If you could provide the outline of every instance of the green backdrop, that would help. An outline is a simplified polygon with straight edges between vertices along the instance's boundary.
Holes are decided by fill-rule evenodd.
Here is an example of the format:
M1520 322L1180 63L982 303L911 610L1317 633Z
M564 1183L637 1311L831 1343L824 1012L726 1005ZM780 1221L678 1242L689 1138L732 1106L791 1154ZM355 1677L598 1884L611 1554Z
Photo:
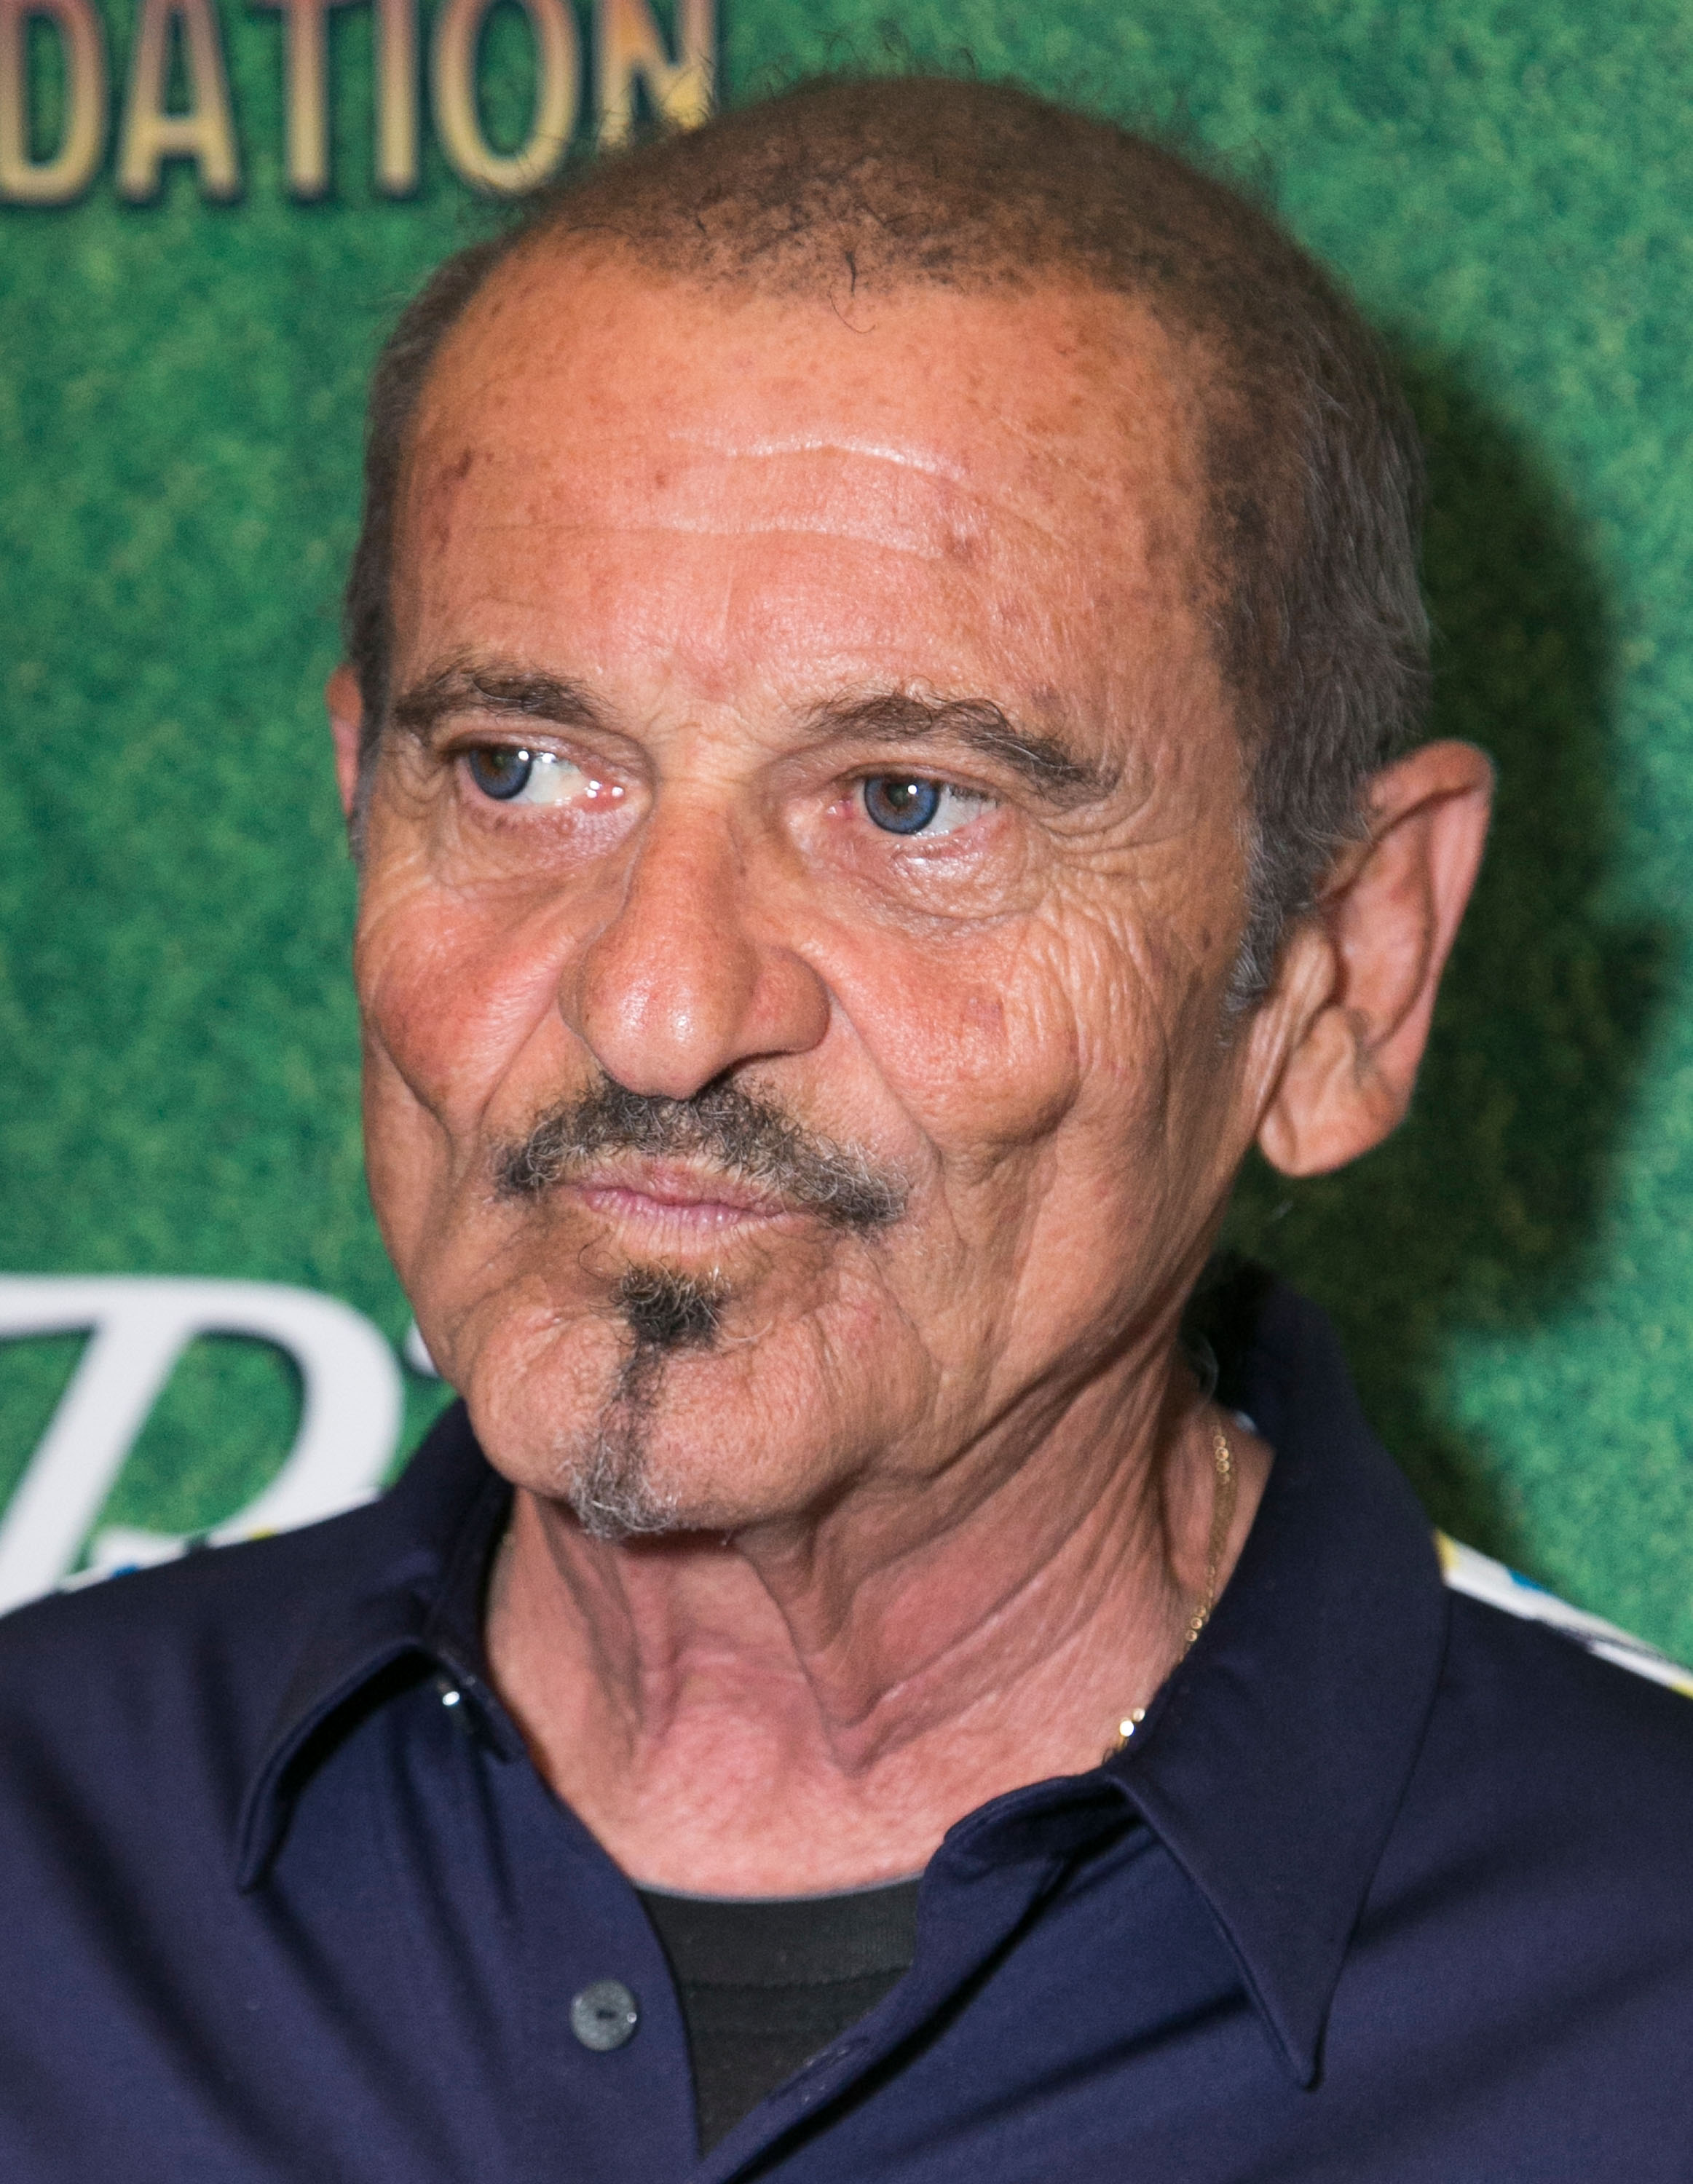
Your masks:
M1482 742L1501 767L1499 826L1411 1123L1386 1149L1343 1176L1299 1187L1249 1174L1235 1213L1237 1233L1337 1314L1376 1421L1448 1528L1674 1651L1693 1657L1693 1028L1683 928L1693 806L1692 449L1693 18L1679 1L1081 0L902 7L892 31L856 0L723 0L721 95L897 45L913 62L1014 74L1049 92L1186 128L1270 187L1297 232L1344 273L1403 354L1433 455L1428 583L1439 632L1439 727ZM208 204L180 165L155 204L120 203L107 163L85 198L62 209L0 205L0 990L4 1271L252 1275L335 1293L399 1338L407 1320L363 1197L347 956L354 892L332 791L317 693L336 654L336 591L355 527L362 380L384 323L427 267L489 217L427 146L422 189L405 203L372 196L368 9L330 17L335 180L322 202L290 203L282 184L279 20L226 5L222 18L246 176L240 199ZM249 1496L288 1446L298 1396L284 1360L257 1344L204 1340L186 1354L115 1489L109 1519L179 1529L215 1523ZM0 1495L20 1476L78 1353L66 1339L0 1344ZM489 134L507 145L522 132L527 42L514 8L499 8L484 47ZM107 20L120 83L133 0L112 0ZM410 1378L414 1433L442 1392ZM49 130L53 50L35 36Z

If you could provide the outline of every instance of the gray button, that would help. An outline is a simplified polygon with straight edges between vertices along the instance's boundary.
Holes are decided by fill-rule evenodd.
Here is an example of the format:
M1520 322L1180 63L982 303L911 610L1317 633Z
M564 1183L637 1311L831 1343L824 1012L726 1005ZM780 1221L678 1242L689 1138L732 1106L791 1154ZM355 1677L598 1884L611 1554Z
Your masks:
M603 1979L592 1983L573 1997L569 2017L573 2035L584 2048L595 2052L608 2052L622 2047L633 2036L640 2020L636 1998L628 1986L616 1979Z

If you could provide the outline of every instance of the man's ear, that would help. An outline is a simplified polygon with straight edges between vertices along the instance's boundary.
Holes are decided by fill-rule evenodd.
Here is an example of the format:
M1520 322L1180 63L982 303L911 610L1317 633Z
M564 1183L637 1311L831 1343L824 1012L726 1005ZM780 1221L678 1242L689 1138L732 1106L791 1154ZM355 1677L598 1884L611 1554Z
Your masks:
M363 720L362 701L356 677L349 666L343 663L329 677L324 692L335 749L336 771L340 799L349 826L352 824L358 792Z
M1326 1173L1371 1150L1390 1133L1407 1111L1428 1034L1439 982L1479 867L1490 809L1494 772L1485 755L1470 744L1443 740L1421 747L1378 775L1372 785L1368 841L1342 858L1315 915L1290 941L1278 983L1294 1001L1294 1033L1258 1135L1260 1148L1272 1165L1292 1177Z

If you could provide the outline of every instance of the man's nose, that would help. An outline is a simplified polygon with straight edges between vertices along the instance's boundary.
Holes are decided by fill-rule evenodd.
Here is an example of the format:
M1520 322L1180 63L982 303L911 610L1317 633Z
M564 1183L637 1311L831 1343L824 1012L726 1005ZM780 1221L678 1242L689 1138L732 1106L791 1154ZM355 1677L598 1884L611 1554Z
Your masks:
M830 1000L823 980L771 925L752 883L747 860L724 816L696 805L656 811L648 820L616 908L565 971L560 1001L567 1022L611 1078L632 1091L679 1099L690 1097L740 1062L810 1050L823 1039L829 1022Z

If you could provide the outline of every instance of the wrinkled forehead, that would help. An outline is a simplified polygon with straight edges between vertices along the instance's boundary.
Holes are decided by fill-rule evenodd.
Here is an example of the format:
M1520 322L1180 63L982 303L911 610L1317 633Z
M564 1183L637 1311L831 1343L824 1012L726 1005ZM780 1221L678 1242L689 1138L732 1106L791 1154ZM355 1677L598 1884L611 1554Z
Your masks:
M396 577L491 519L584 539L601 533L786 538L802 560L808 551L906 557L915 581L959 586L958 608L1159 625L1167 644L1178 621L1200 631L1205 602L1203 357L1133 300L1060 285L857 292L846 271L830 293L769 296L749 288L692 283L615 258L533 245L498 268L446 342L422 393L403 476Z
M1076 285L995 286L968 290L913 286L857 294L846 271L830 292L766 295L751 287L696 284L580 248L531 246L497 268L448 338L425 387L411 434L409 485L427 490L438 468L501 454L532 462L551 476L591 475L608 448L702 446L770 455L845 441L930 478L937 510L959 493L997 498L1048 526L1154 515L1198 532L1205 493L1200 450L1208 370L1198 342L1165 326L1147 304Z

